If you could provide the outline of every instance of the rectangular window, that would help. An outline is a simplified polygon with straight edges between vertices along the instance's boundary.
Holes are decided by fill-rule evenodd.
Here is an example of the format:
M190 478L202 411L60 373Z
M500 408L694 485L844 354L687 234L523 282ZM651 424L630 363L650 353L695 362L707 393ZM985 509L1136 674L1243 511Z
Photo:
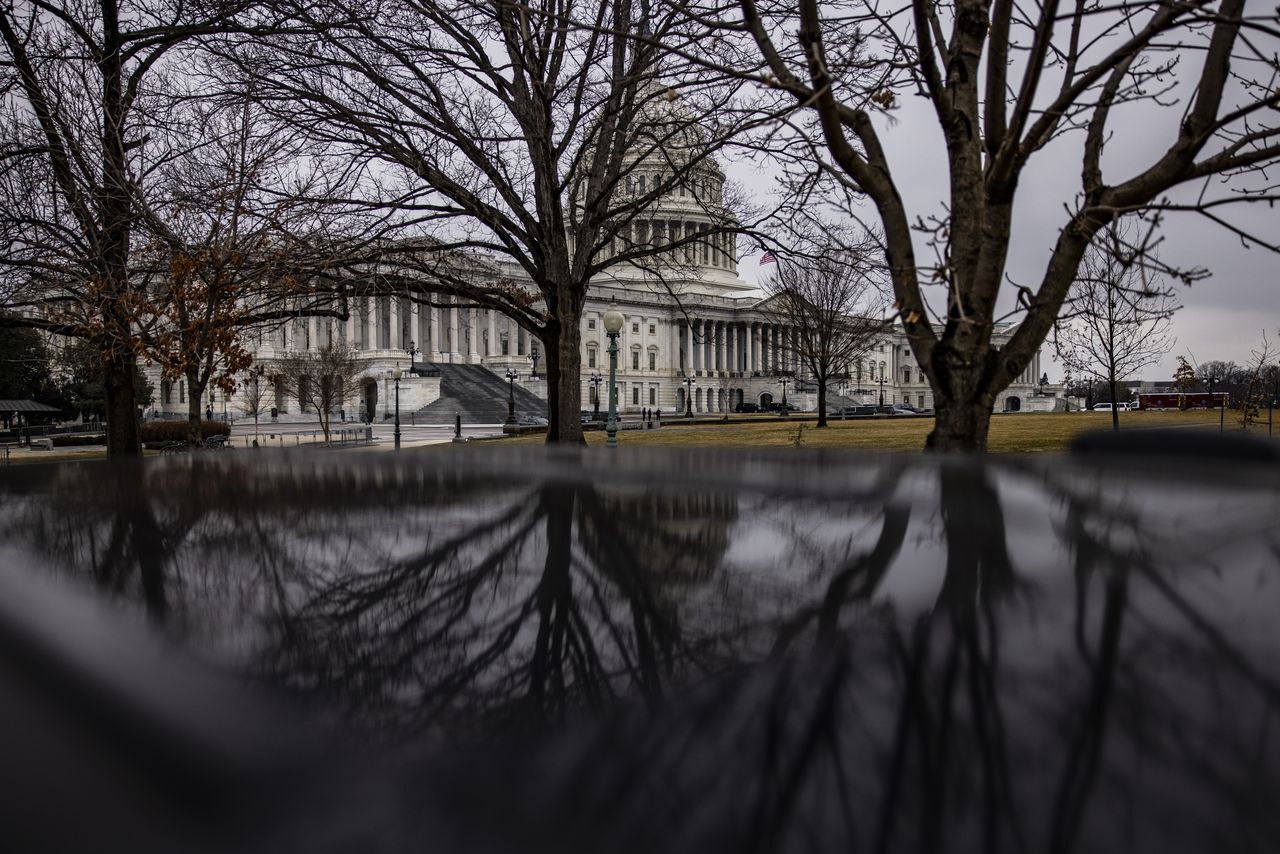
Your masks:
M917 397L917 407L921 409L925 409L925 395L921 392Z
M179 398L179 403L185 402L185 381L180 380L178 384Z
M597 366L597 352L595 348L590 348L588 351L588 368L594 368Z
M639 351L633 351L631 355L632 357L632 364L631 366L633 370L639 370L640 366L639 359L640 361L640 355Z
M646 176L640 175L637 180L639 193L642 195L646 193Z
M649 389L649 398L648 403L651 405L655 405L657 396L657 387L651 386Z
M637 322L632 324L632 334L639 334L640 330L640 324Z
M593 318L589 318L587 322L587 328L590 330L596 330L596 320Z
M649 370L653 371L656 370L656 352L652 351L648 353L648 362Z
M656 334L656 324L650 324L648 330L649 334L652 335Z
M640 386L633 386L632 401L633 405L639 405L640 401Z

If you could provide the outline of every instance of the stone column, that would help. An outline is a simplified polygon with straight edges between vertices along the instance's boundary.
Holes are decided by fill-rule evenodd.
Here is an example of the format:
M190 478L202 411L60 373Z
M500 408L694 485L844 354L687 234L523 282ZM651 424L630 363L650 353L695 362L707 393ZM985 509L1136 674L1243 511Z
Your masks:
M350 348L354 348L356 344L355 335L355 321L354 304L348 300L348 317L343 326L343 341L346 346Z
M479 362L479 308L473 308L468 310L469 320L469 333L470 341L469 350L470 362Z
M701 369L701 362L698 340L700 335L701 321L694 319L689 322L691 324L689 333L690 347L689 354L690 370L695 372Z
M449 314L449 323L450 335L449 350L450 356L448 362L453 363L460 360L454 358L454 354L461 354L460 339L460 326L459 309L456 304L452 303L447 310Z
M716 363L716 370L722 371L727 369L725 324L722 320L715 323L716 341L716 351L715 355Z
M400 318L400 301L398 296L392 296L388 298L389 320L389 336L388 345L390 349L397 350L403 349L402 338L402 328Z
M498 351L497 326L496 320L497 312L491 308L488 312L487 336L487 355L492 356L496 355Z
M421 333L421 317L419 304L415 302L411 302L409 307L410 315L410 342L417 348L422 349L424 343L424 339Z
M376 322L377 314L377 300L371 296L365 299L366 305L365 330L366 338L366 349L371 350L377 349L378 345L377 328Z
M439 308L433 307L428 307L428 322L430 329L430 357L431 361L439 361L442 359L440 346L441 342L441 318Z

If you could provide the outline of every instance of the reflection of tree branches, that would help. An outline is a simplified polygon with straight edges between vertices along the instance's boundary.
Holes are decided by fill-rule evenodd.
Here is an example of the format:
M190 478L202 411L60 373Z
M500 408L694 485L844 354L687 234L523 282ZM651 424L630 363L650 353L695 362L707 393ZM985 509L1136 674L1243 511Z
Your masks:
M449 722L466 728L496 718L556 718L574 706L599 706L632 689L656 702L680 658L685 655L672 603L662 602L656 591L664 582L663 570L631 547L632 537L651 545L663 539L646 518L628 518L624 537L618 513L591 488L553 483L475 507L456 501L454 530L445 538L405 557L385 556L377 566L357 569L338 566L329 578L310 581L315 591L286 618L273 665L288 682L335 698L348 714L372 723L391 715L399 737ZM691 561L706 562L705 555L693 554Z

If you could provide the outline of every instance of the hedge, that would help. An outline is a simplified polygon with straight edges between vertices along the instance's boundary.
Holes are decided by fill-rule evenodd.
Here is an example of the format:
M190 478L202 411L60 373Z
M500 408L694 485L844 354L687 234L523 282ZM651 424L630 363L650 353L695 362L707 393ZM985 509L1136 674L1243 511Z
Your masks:
M84 436L60 436L56 435L51 437L53 442L53 447L76 447L81 446L104 445L106 440L104 435Z
M189 421L180 421L151 421L143 424L141 438L144 443L153 442L186 441ZM230 435L230 427L226 423L202 420L200 424L201 439L205 439L214 435Z

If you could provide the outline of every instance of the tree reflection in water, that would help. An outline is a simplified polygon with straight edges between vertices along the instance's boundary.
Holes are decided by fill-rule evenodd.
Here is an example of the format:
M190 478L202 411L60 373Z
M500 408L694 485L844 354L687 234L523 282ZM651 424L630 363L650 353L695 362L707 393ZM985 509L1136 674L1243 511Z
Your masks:
M1141 488L1081 467L882 460L840 470L819 459L806 473L762 459L636 456L622 486L598 485L588 468L476 469L455 460L405 468L384 464L201 461L88 478L71 472L40 483L6 480L7 536L33 561L134 603L197 654L316 700L325 714L402 747L504 730L530 739L491 773L467 749L458 767L437 755L430 764L450 795L421 791L420 808L470 799L506 817L492 828L453 825L460 847L486 836L527 849L691 850L1062 851L1277 850L1277 663L1276 484L1198 482L1172 506L1160 482ZM581 710L612 723L538 736ZM813 479L779 490L785 475Z

